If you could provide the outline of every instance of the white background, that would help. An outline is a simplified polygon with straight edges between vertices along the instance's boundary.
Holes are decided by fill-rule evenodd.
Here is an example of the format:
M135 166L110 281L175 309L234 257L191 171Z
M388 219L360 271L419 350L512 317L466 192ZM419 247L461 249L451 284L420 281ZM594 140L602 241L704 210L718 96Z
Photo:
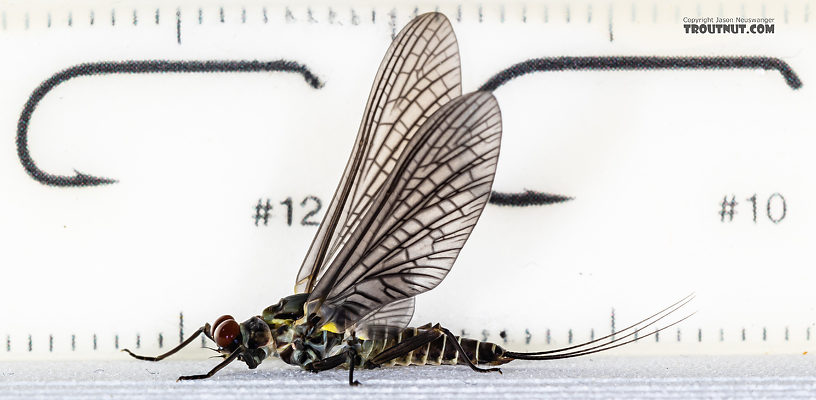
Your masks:
M155 348L158 332L172 345L178 338L178 312L184 312L186 333L226 312L244 320L287 294L316 228L300 225L302 198L314 194L327 206L351 147L372 79L390 41L392 8L397 30L409 20L414 5L331 5L337 20L330 24L328 5L310 7L315 23L308 22L306 6L290 6L295 22L285 22L285 5L245 2L246 22L241 20L242 6L226 6L221 24L218 3L160 5L160 23L154 23L156 6L78 2L70 7L3 1L6 28L0 36L0 176L0 272L0 359L40 356L87 356L95 333L99 340L97 354L111 355L116 334L122 347L133 346L138 333L145 349ZM701 6L686 2L582 3L525 6L505 5L503 24L498 3L477 4L464 5L461 22L456 21L457 2L439 6L452 20L460 46L464 92L472 91L508 65L535 57L610 55L723 56L757 55L777 57L789 63L805 85L794 92L775 71L703 71L543 72L513 81L494 92L502 108L504 135L495 189L511 193L529 189L575 197L568 203L523 209L488 206L451 274L438 288L418 298L414 323L436 321L479 338L486 329L492 341L505 329L516 348L523 347L524 329L531 331L531 346L544 347L546 330L551 329L553 345L566 343L570 328L578 341L609 332L612 307L618 329L696 291L695 316L682 325L679 344L674 329L656 345L638 344L629 351L685 353L810 352L816 340L811 242L815 220L812 189L814 30L813 3L768 4L754 3ZM37 106L29 131L30 153L42 170L69 176L74 170L120 180L116 184L91 188L54 188L30 179L17 158L14 137L22 106L39 83L60 70L85 62L149 59L188 60L292 60L307 65L326 85L317 91L292 73L194 74L82 77L60 85ZM678 18L721 15L777 18L774 35L686 35ZM765 202L776 191L787 199L787 216L777 225L767 220ZM259 197L276 205L269 226L255 227L252 217ZM739 203L733 223L720 222L720 202L733 194ZM280 200L294 198L294 226L287 226ZM758 194L758 223L753 224L748 197ZM181 45L176 40L176 7L181 13ZM351 9L360 15L360 25L350 25ZM420 5L419 12L434 10L435 4ZM76 335L76 352L70 349L70 335Z

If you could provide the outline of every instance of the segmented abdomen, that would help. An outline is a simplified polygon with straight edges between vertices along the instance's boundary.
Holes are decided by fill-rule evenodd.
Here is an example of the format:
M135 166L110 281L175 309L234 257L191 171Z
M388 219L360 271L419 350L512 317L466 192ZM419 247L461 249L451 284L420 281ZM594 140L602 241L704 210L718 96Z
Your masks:
M438 338L417 348L412 351L386 362L381 366L408 365L447 365L466 364L466 362L451 339L441 333ZM456 336L457 341L463 349L472 363L497 365L506 363L511 360L501 356L506 352L503 348L494 343L475 340ZM398 333L395 337L390 337L385 339L367 340L362 343L362 350L360 354L362 363L375 357L381 352L430 328L430 326L424 326L419 328L407 328Z

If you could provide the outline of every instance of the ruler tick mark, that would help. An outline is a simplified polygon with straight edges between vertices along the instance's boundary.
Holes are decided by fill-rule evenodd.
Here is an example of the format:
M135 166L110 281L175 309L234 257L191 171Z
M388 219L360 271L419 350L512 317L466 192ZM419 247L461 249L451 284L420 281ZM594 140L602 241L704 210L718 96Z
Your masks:
M177 44L181 44L181 13L180 8L177 8L176 13L176 34Z
M241 13L241 22L242 24L246 23L246 8L243 8L242 6Z
M268 8L264 7L262 9L262 15L264 24L267 24L268 22L268 18L267 9Z
M610 318L610 332L612 336L613 340L614 339L614 335L616 332L615 309L613 308L611 309Z
M68 26L72 28L73 22L72 12L69 12L68 15Z
M116 18L115 9L112 9L111 12L111 25L114 26L116 25Z
M393 40L396 36L396 20L397 18L396 13L396 9L392 9L389 13L389 25L391 28L391 39Z
M608 26L609 42L613 42L614 38L613 27L613 9L612 5L610 5L608 13Z
M138 22L138 14L136 9L134 9L132 13L132 22L134 26L137 26Z
M224 10L223 6L219 8L219 15L220 23L224 23L225 21Z
M94 11L92 9L89 14L89 23L92 27L94 25L95 19Z
M199 8L198 11L198 23L200 26L203 22L203 12L202 8Z
M158 8L156 8L155 13L155 24L158 25L160 24L160 9Z

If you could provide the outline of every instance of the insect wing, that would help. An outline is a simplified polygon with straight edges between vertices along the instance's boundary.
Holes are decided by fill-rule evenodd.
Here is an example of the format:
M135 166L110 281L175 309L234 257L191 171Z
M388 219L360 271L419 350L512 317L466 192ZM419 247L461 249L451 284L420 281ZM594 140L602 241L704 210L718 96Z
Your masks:
M338 251L343 248L365 214L374 205L374 198L396 166L396 162L420 126L442 105L461 95L460 63L457 43L451 24L443 14L429 13L417 17L403 29L391 44L381 64L372 88L354 147L338 187L298 274L295 286L295 293L310 292Z
M497 100L489 92L476 92L458 98L444 105L421 127L406 149L390 177L375 198L376 207L369 210L325 272L307 301L307 314L318 313L328 330L344 331L369 314L393 302L409 298L436 287L448 273L479 217L489 198L499 153L501 132L501 116Z
M348 329L354 331L358 337L362 337L368 339L383 339L387 337L396 337L399 332L408 326L413 316L415 305L415 298L411 297L406 299L400 300L384 306L372 312Z

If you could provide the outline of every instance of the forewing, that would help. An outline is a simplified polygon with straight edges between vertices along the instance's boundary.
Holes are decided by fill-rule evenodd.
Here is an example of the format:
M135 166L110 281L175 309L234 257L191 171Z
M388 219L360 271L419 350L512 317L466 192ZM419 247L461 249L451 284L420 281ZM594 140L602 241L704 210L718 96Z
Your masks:
M394 171L375 199L376 208L370 209L325 272L307 301L307 313L319 313L325 323L332 322L338 331L345 330L373 311L399 300L410 298L437 286L448 273L489 198L499 152L501 131L501 118L498 104L491 93L477 92L453 100L436 112L419 130L398 162Z
M338 187L298 274L295 286L295 293L310 292L328 264L346 244L351 234L374 203L374 198L396 166L396 162L420 126L442 105L461 95L461 83L458 47L451 25L443 14L430 13L419 16L410 22L393 41L382 62L374 82L352 152Z

